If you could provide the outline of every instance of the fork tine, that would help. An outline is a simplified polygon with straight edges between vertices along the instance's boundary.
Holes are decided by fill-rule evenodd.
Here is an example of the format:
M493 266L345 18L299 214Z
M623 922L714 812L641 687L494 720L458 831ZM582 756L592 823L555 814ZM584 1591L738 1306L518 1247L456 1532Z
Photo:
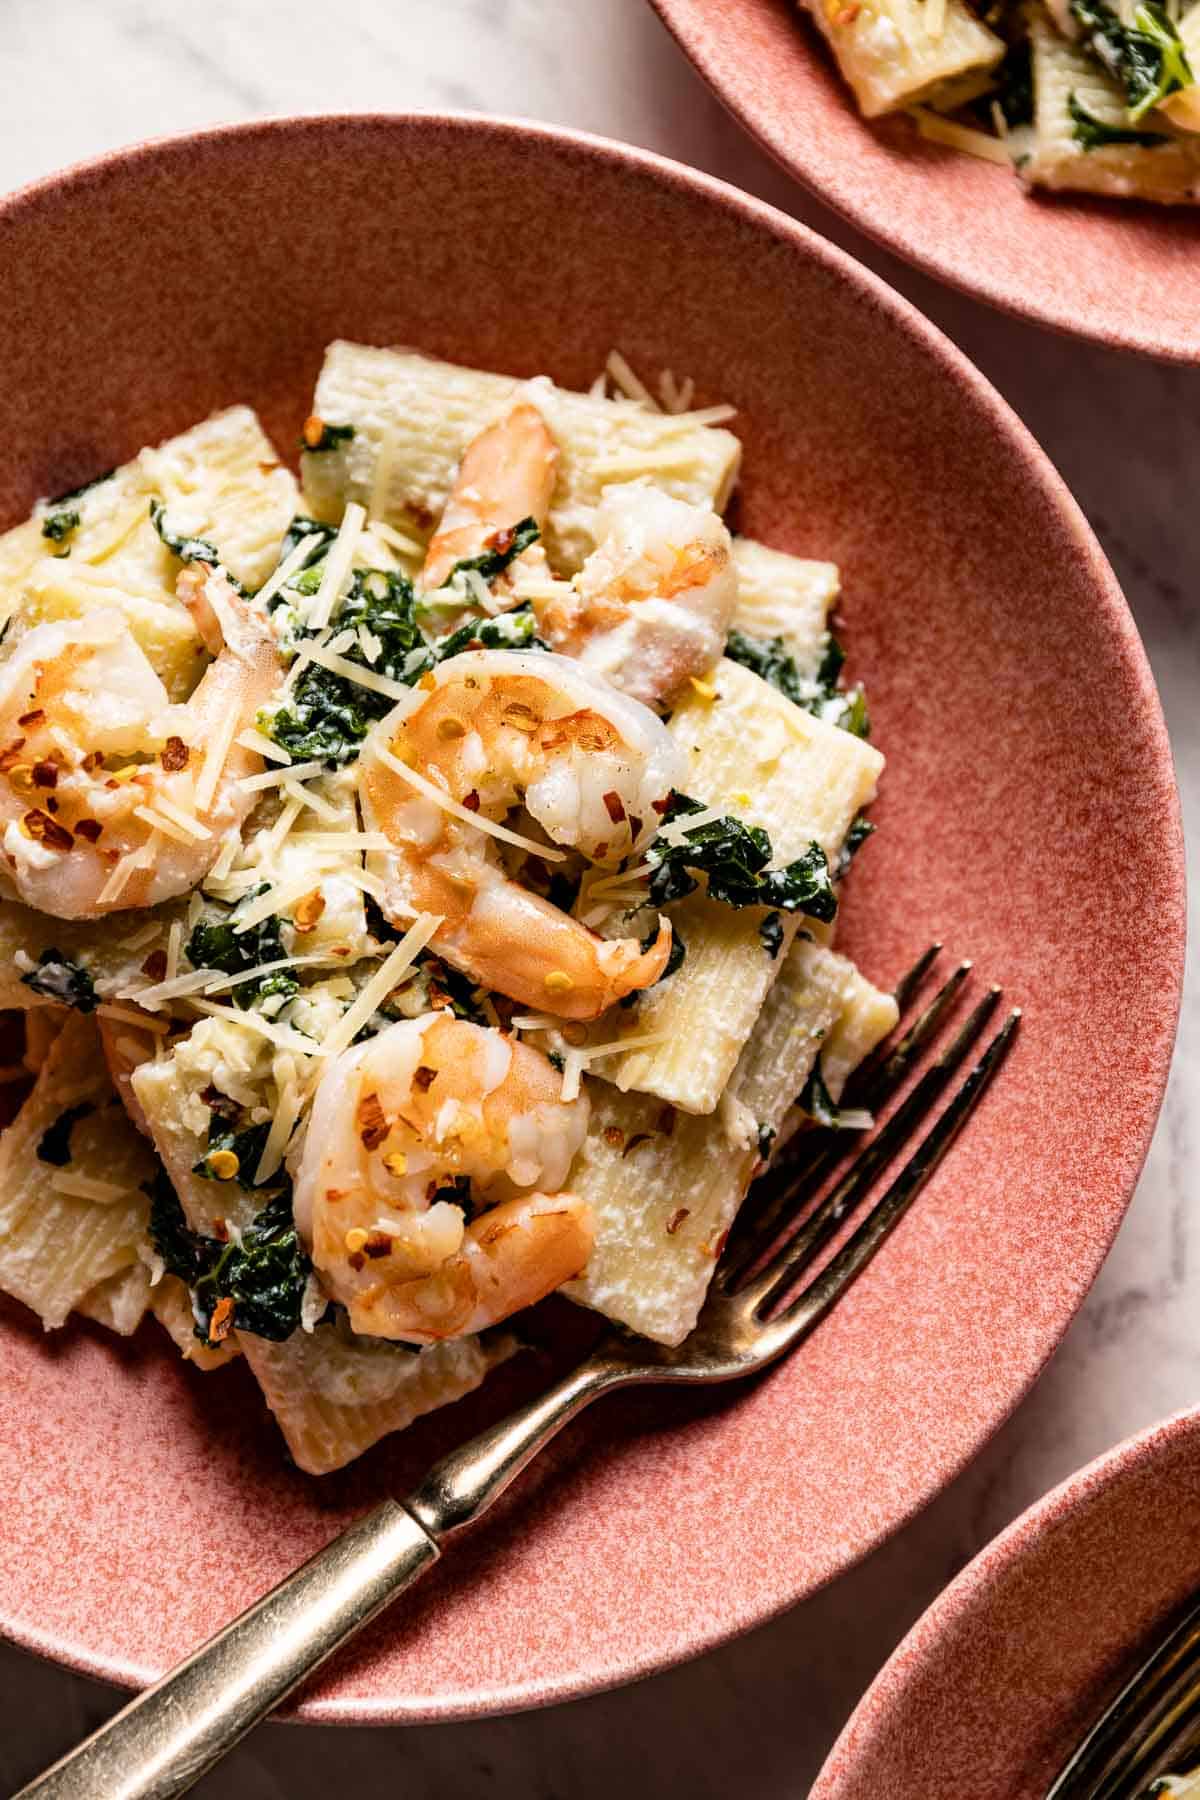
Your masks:
M752 1286L758 1292L758 1306L765 1311L786 1292L803 1266L810 1262L872 1184L879 1172L912 1136L986 1024L999 999L999 988L993 988L983 997L942 1054L926 1072L878 1136L866 1146L809 1219L755 1273Z
M856 1151L854 1139L837 1133L815 1132L811 1155L787 1160L779 1170L761 1179L737 1218L733 1231L734 1249L726 1265L724 1281L731 1286L757 1258L764 1236L775 1228L786 1209L793 1212L816 1193L832 1169ZM869 1082L852 1090L855 1102L877 1111L905 1080L918 1056L956 1000L973 966L966 960L954 970L882 1065L873 1070ZM919 984L918 970L928 970L941 948L935 944L898 984L897 993Z
M933 1128L929 1131L898 1176L831 1262L773 1323L786 1323L793 1333L807 1333L825 1316L880 1248L942 1160L983 1095L1006 1056L1021 1019L1021 1010L1014 1008Z
M938 941L931 945L897 983L894 991L894 997L901 1012L904 1012L930 969L936 961L943 947L942 942Z

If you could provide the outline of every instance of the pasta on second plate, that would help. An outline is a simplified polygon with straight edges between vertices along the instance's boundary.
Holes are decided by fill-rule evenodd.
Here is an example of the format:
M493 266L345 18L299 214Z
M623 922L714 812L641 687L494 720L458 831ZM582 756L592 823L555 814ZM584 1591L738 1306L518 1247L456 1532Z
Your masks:
M798 1128L863 1122L838 1106L848 1076L895 1025L896 1005L831 946L839 894L883 766L829 626L838 570L730 534L721 518L740 469L730 407L701 408L667 375L656 400L618 355L589 394L454 366L413 353L336 342L329 348L301 445L301 490L246 407L234 407L36 513L0 540L1 936L10 1122L0 1136L0 1286L57 1328L74 1312L127 1335L150 1313L199 1371L246 1359L300 1467L321 1474L478 1385L512 1346L511 1319L555 1290L658 1342L680 1343L695 1322L725 1236L752 1179Z
M1200 201L1200 4L1187 0L1013 0L801 0L830 47L866 118L907 110L924 138L1014 168L1029 189L1091 193L1170 204Z

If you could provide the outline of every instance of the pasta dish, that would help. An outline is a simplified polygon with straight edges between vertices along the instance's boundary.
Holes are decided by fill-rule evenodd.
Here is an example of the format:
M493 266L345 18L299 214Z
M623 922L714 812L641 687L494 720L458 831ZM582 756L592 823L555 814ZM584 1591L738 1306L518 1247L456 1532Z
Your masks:
M300 447L299 484L247 407L235 406L36 511L0 540L0 950L7 1124L0 1136L0 1287L57 1329L74 1313L127 1335L149 1314L200 1372L244 1357L300 1468L322 1474L476 1386L512 1346L513 1319L554 1291L660 1343L678 1344L694 1324L727 1232L752 1179L796 1130L870 1122L840 1104L847 1078L896 1023L896 1005L832 947L838 900L883 764L829 624L839 571L731 533L723 521L742 454L728 406L702 407L667 373L653 395L617 353L589 393L457 367L415 353L336 342L328 350Z

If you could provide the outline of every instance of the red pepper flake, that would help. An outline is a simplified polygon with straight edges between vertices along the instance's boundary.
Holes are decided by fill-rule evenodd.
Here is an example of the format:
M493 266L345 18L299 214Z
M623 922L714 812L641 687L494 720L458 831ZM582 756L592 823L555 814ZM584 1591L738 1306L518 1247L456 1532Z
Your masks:
M466 809L472 812L478 812L480 805L480 798L477 790L472 790L464 796L463 804Z
M665 814L669 808L673 795L669 795L661 800L654 800L651 802L652 808L660 816Z
M59 802L54 796L48 796L46 800L46 808L52 814L56 814L59 809Z
M88 817L78 820L74 828L75 835L93 844L97 842L102 833L103 827L100 822Z
M506 553L511 547L515 537L515 528L511 527L500 528L493 532L485 541L488 547L502 554Z
M230 1296L224 1296L217 1302L210 1321L208 1334L210 1343L222 1343L233 1328L234 1302Z
M296 930L301 933L309 933L315 929L326 908L326 902L319 890L315 890L298 900L294 909L293 920Z
M142 972L152 981L158 982L164 979L167 971L167 954L164 948L158 948L150 953L142 965Z
M629 1156L632 1151L640 1145L651 1140L653 1134L649 1132L640 1132L630 1137L622 1154L623 1159Z
M610 1126L604 1129L603 1136L606 1143L613 1148L621 1148L624 1142L624 1134L620 1129L614 1126Z
M360 1138L365 1148L372 1151L378 1148L388 1136L389 1126L378 1094L373 1092L362 1097L357 1108L357 1127Z
M73 843L72 834L46 812L35 808L25 813L22 823L28 836L34 840L44 842L51 850L70 851Z
M26 741L24 737L18 737L0 753L0 772L9 772L20 760L21 753Z
M413 1074L413 1086L420 1092L427 1092L435 1079L436 1071L427 1065L419 1065Z
M636 815L629 815L629 825L631 836L635 839L640 837L643 827L643 822L641 818Z
M690 1209L682 1207L674 1211L666 1223L666 1231L668 1235L673 1236L684 1222L690 1215Z
M187 768L190 756L189 748L179 736L172 735L167 738L164 748L160 753L160 763L165 772L177 772Z
M230 1236L229 1228L225 1218L218 1218L213 1222L212 1231L214 1238L221 1243L228 1243Z
M84 758L82 765L83 770L88 773L93 773L103 765L104 759L103 753L98 751L89 752Z
M362 1250L368 1258L377 1259L390 1255L393 1243L391 1235L381 1229L370 1232Z
M668 1136L672 1135L676 1118L676 1110L673 1106L667 1105L660 1110L656 1125L657 1130Z
M44 709L36 708L18 716L18 724L27 727L42 723L45 718Z
M365 1264L365 1258L362 1252L356 1252L348 1256L348 1261L350 1268L356 1272L361 1271Z
M35 786L46 789L53 789L57 787L59 769L54 762L48 759L34 763L32 770L32 778Z
M608 815L613 823L620 823L626 819L625 807L617 791L609 791L602 796Z

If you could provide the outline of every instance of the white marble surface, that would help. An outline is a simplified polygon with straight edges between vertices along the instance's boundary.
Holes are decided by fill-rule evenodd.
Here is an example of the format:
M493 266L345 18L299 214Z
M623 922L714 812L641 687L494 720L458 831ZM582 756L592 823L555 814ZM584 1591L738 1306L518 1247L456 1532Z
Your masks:
M883 274L957 340L1025 418L1075 490L1115 565L1150 651L1173 736L1189 836L1200 831L1200 602L1195 571L1200 562L1200 374L1120 358L1019 325L921 278L862 240L779 174L722 113L641 0L257 0L5 0L0 187L6 189L77 158L144 136L276 112L459 107L531 116L625 138L703 167L798 215ZM1173 1082L1145 1175L1115 1250L1066 1341L1032 1398L956 1486L871 1561L802 1608L722 1651L639 1686L543 1713L458 1726L375 1732L265 1729L198 1791L225 1800L326 1800L333 1790L367 1800L401 1793L416 1800L606 1800L611 1793L706 1800L752 1790L758 1800L804 1796L836 1733L901 1634L966 1560L1020 1510L1092 1456L1159 1417L1200 1400L1200 1316L1192 1267L1200 1242L1194 1193L1200 1145L1189 1098L1200 1076L1200 988L1188 984ZM114 1695L0 1646L0 1785L6 1793L113 1709Z

